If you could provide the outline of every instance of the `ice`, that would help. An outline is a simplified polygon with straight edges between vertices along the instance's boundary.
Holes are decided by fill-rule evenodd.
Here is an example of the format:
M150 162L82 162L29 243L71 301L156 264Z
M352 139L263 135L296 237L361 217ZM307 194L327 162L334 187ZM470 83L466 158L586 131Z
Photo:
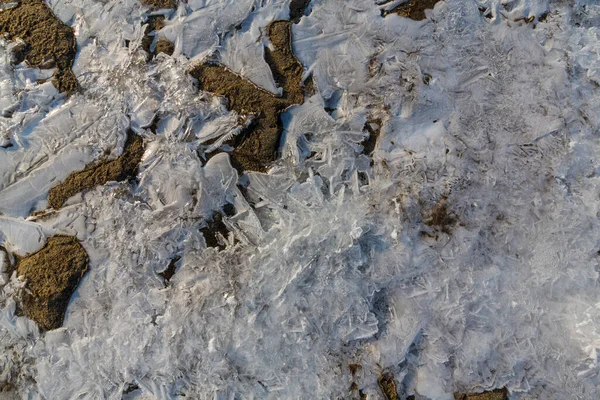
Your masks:
M293 25L293 49L315 83L315 92L282 115L281 156L266 173L236 171L224 149L227 140L244 132L237 115L227 110L222 100L196 90L186 71L196 62L213 58L275 94L278 90L264 60L265 26L274 18L287 18L289 1L189 1L168 12L160 35L176 43L174 57L157 56L148 64L140 47L148 7L132 0L108 3L76 0L50 2L59 18L77 29L78 49L74 70L84 90L66 99L54 91L50 82L36 83L49 72L10 64L10 42L0 43L1 144L0 157L0 245L18 256L38 250L51 234L77 235L90 257L90 268L70 302L63 328L40 335L34 323L16 315L18 292L25 283L4 273L0 282L0 385L12 381L23 398L158 398L346 398L352 381L370 398L381 398L377 380L384 370L392 374L404 397L414 394L429 399L451 399L455 391L480 391L506 386L514 398L597 398L599 333L598 242L600 231L598 115L598 6L587 1L516 0L512 2L451 0L438 3L423 22L380 13L400 2L312 0L309 14ZM143 137L146 149L136 180L103 184L78 195L67 207L55 213L42 213L50 186L96 159L119 156L129 128ZM221 214L229 233L226 249L207 248L201 229L214 214ZM364 154L365 124L377 120L381 129L372 158ZM439 223L427 222L442 203L451 217ZM159 275L177 256L176 273L168 283ZM361 364L361 372L353 377L348 364ZM0 265L8 257L0 250Z
M224 47L224 50L220 52L220 61L231 70L238 73L242 76L260 87L265 89L277 95L281 95L281 90L277 88L272 74L270 68L266 62L264 56L265 52L264 49L267 44L266 36L264 34L267 25L274 20L287 18L288 8L286 2L276 2L274 1L263 5L253 16L252 23L247 29L236 30L232 37L227 40Z
M4 217L0 217L0 232L2 232L1 245L9 251L20 256L25 256L38 250L44 246L46 238L40 226L37 224L17 219Z

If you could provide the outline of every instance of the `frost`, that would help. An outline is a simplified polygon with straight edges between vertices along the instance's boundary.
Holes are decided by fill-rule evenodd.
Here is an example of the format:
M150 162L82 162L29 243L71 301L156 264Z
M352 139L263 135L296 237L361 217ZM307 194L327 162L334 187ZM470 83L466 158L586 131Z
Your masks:
M265 173L236 171L227 153L246 128L221 100L198 90L188 72L199 60L214 59L272 93L280 92L264 59L265 28L272 19L288 17L289 1L190 1L173 10L152 11L133 0L108 3L75 0L50 2L58 18L76 29L78 52L73 69L83 90L66 100L46 81L48 71L11 63L10 43L0 43L0 243L9 253L0 250L0 384L13 383L23 398L348 398L351 383L370 398L381 398L378 378L392 375L400 395L450 400L455 392L479 392L507 386L512 398L596 398L600 387L598 351L600 347L598 274L600 225L598 131L600 127L598 6L588 1L492 0L439 2L423 22L380 13L401 3L366 0L312 0L309 11L292 27L294 51L314 83L314 92L282 114L280 156ZM23 281L8 273L7 260L36 251L53 234L77 235L90 258L89 270L70 302L62 329L40 335L35 323L15 314ZM62 210L46 212L48 190L92 161L118 157L130 128L143 137L147 149L133 181L107 182L75 196ZM141 45L147 16L152 13L166 16L160 35L176 44L174 56L159 55L147 63ZM226 229L224 249L209 248L202 231L217 213ZM366 150L367 124L377 124L379 131L373 152ZM173 262L174 273L167 286L160 274ZM452 217L452 224L433 223L435 213Z

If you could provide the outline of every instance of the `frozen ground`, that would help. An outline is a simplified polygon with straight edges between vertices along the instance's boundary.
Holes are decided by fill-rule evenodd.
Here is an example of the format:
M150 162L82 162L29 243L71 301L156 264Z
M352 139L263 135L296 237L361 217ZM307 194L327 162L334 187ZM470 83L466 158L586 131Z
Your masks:
M218 98L197 91L186 70L211 56L269 91L279 92L264 60L264 27L275 18L287 18L289 0L190 0L173 11L154 11L168 16L159 35L176 43L173 57L159 55L148 64L140 46L149 9L136 1L54 0L49 4L58 17L77 31L78 51L73 70L84 90L66 99L49 83L35 83L53 72L10 63L11 42L0 43L0 107L17 111L0 121L0 206L0 243L11 253L24 255L38 250L53 233L77 235L91 258L89 270L72 299L63 328L40 335L35 323L15 314L15 294L23 283L7 274L0 275L0 385L12 384L21 397L31 399L223 399L352 398L351 383L371 399L383 398L376 381L384 373L393 374L402 398L450 400L453 393L508 387L512 399L598 399L600 395L600 184L600 7L594 0L441 0L422 22L380 13L394 4L379 5L373 0L312 0L306 16L293 26L294 51L315 83L315 94L285 114L281 157L266 174L249 172L240 177L224 152L206 160L210 140L232 134L238 122ZM49 188L104 154L119 156L129 127L144 137L147 147L136 182L109 183L72 198L59 212L40 217L31 214L45 209ZM211 215L231 202L236 214L223 221L231 231L226 250L207 248L200 230ZM380 120L381 133L371 161L362 151L365 122ZM178 255L177 270L167 287L158 274ZM7 255L0 251L0 268L6 269Z

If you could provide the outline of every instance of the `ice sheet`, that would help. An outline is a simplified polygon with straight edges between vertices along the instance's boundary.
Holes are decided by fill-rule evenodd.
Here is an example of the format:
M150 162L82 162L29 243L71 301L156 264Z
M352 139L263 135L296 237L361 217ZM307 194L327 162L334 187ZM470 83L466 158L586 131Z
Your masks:
M127 396L135 398L345 398L353 381L370 399L382 397L376 381L383 371L392 373L403 395L417 394L432 400L450 399L455 391L478 391L506 386L514 399L541 398L596 399L599 391L598 268L600 146L596 140L600 123L598 6L588 1L518 0L449 0L438 3L426 21L412 21L395 15L381 16L382 6L371 0L312 0L309 14L293 26L293 49L315 83L315 92L282 115L281 157L267 173L235 171L221 144L242 129L220 99L196 91L186 71L196 61L214 57L262 87L278 91L264 60L264 28L272 18L286 18L288 1L188 1L169 13L160 34L177 45L173 58L161 54L148 64L140 47L148 7L132 0L109 2L76 0L50 2L57 16L77 29L78 53L74 70L84 90L68 99L33 79L47 72L10 65L9 43L0 43L0 108L13 114L0 116L0 201L0 245L17 254L36 251L51 234L77 235L90 257L90 268L71 301L63 329L40 335L34 323L16 315L15 297L23 284L15 275L0 279L0 384L11 381L24 399L121 399L126 388L139 387ZM146 150L136 181L111 183L91 189L54 215L30 216L33 211L43 211L50 186L101 156L118 157L129 127L145 138ZM223 251L208 247L200 230L215 213L220 214L233 239ZM380 120L381 131L371 160L363 153L366 122ZM167 285L160 275L177 256L176 273ZM361 373L353 377L348 364L361 364ZM433 218L436 210L447 210L447 218ZM223 212L230 203L236 210L229 216Z

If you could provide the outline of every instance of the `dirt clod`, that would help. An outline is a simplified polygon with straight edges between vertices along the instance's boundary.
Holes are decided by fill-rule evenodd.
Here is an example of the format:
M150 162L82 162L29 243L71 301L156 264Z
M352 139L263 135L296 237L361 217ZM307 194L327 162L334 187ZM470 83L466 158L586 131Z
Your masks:
M383 395L386 400L399 400L399 396L398 396L395 382L392 374L388 372L381 374L378 380L378 384L381 391Z
M436 3L441 0L410 0L406 2L399 5L390 11L385 14L393 13L403 17L418 21L426 19L425 10L428 9L433 9Z
M76 238L68 236L57 235L48 239L46 245L40 250L19 260L17 267L17 274L25 278L27 290L24 295L23 302L23 308L26 316L36 322L42 331L59 328L62 324L68 303L72 294L88 268L89 259L87 253Z
M130 131L127 138L123 152L118 158L111 160L102 160L86 166L84 170L75 172L71 174L62 182L52 188L49 193L48 202L49 206L55 209L61 208L65 201L72 196L84 190L113 181L122 181L130 179L136 176L139 163L144 152L143 139L139 136Z
M73 29L66 25L55 16L43 0L19 0L16 6L8 8L0 12L0 34L8 34L12 38L19 38L25 42L26 46L18 46L18 52L15 56L16 60L25 59L32 67L49 68L56 67L53 82L54 86L61 92L71 94L79 88L78 82L71 69L76 53L76 41Z
M293 53L291 45L291 21L273 21L267 28L267 33L273 49L266 49L265 59L272 71L275 80L283 89L283 97L278 97L246 80L219 64L207 63L192 68L189 73L198 80L199 89L228 98L228 108L243 116L254 116L254 121L245 131L236 138L233 144L235 148L231 153L233 163L236 168L244 170L265 171L268 165L276 159L282 128L279 116L286 109L292 105L302 103L304 98L301 82L303 68Z
M508 400L509 391L505 388L500 388L502 389L498 389L477 394L467 394L455 393L454 396L455 400Z

